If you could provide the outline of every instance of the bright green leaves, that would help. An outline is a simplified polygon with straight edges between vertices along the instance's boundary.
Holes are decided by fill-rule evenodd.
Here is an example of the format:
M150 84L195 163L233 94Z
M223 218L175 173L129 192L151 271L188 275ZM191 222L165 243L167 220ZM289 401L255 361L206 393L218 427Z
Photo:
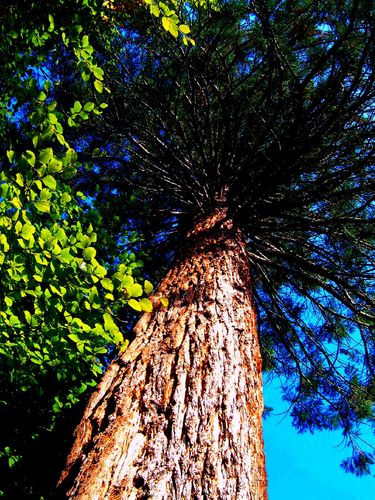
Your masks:
M147 295L151 294L153 290L153 285L147 280L145 280L144 283L144 290Z
M95 106L96 105L92 102L87 102L84 106L84 111L90 112L94 110Z
M169 303L169 302L168 298L164 297L161 297L160 300L161 305L166 308L168 307Z
M142 311L148 312L152 312L153 308L152 302L147 298L142 298L141 300L140 298L139 304L141 308Z
M116 324L111 314L108 313L104 313L103 317L104 321L104 328L105 330L113 335L119 340L122 336L117 325Z
M91 247L88 247L84 249L83 254L83 258L86 260L90 260L90 261L96 256L96 252L95 248Z
M127 289L127 291L130 297L135 298L139 297L143 294L143 290L141 285L137 283L132 285Z
M171 17L165 17L165 15L162 19L162 24L164 29L169 32L177 39L179 31L177 25L177 19L178 21L177 15L175 18Z
M24 185L24 178L22 174L18 172L17 171L16 178L16 183L21 187L25 186Z
M54 177L51 176L53 175L47 175L41 179L42 183L46 186L52 190L55 190L56 188L56 181Z
M34 204L35 208L40 212L44 213L48 213L50 212L50 208L51 206L49 201L45 200L38 200L40 201L35 201Z
M134 299L129 299L128 304L131 308L138 312L142 311L142 309L139 301L138 301Z
M33 234L34 234L36 230L35 227L30 224L31 223L27 223L22 226L21 234L20 232L20 234L23 239L27 240L31 240L32 237L33 239Z
M6 253L9 251L10 247L8 242L7 237L5 234L1 234L0 232L0 245L2 246L2 250Z
M195 41L187 36L190 32L190 27L182 23L175 10L171 9L166 3L162 2L158 2L155 0L143 0L149 6L150 12L152 15L158 18L161 16L161 20L162 26L164 30L170 33L173 37L177 39L179 35L182 35L182 39L184 44L186 45L190 44L195 45Z
M35 159L36 161L35 153L32 151L28 150L24 153L23 157L27 162L30 166L34 167L35 165Z
M101 81L97 80L94 81L94 86L97 91L97 92L102 93L103 91L103 85Z
M185 34L189 34L190 32L190 28L186 25L179 25L179 29L181 33Z
M49 148L43 149L40 151L39 156L39 161L43 164L47 165L53 157L53 150L50 146Z
M1 451L0 452L0 458L4 457L7 461L9 468L13 468L21 459L22 457L14 452L9 446L7 446Z
M86 102L83 106L79 101L75 101L74 105L70 110L71 114L68 118L68 125L71 127L77 127L83 121L87 121L90 117L90 113L93 113L95 115L102 115L102 110L107 107L107 103L102 103L98 106L94 103L90 101ZM99 68L95 68L95 74L99 75L100 79L94 79L94 87L98 93L102 93L104 88L103 84L101 80L102 79L103 71Z
M104 73L95 60L94 50L88 37L78 27L87 21L87 13L96 2L78 2L71 11L71 22L62 27L70 11L51 4L45 13L36 2L25 3L25 12L35 14L29 16L15 6L6 4L2 22L0 83L2 90L0 98L0 135L2 142L0 186L0 376L3 388L0 392L2 417L6 406L23 410L36 396L40 397L37 404L38 417L23 419L22 427L34 420L34 424L47 429L51 425L53 414L73 406L88 387L93 386L103 370L103 358L111 345L121 349L126 346L118 319L130 310L121 286L115 287L113 277L115 271L111 256L121 253L116 240L102 224L94 206L82 206L82 200L71 187L70 181L78 168L77 153L69 146L65 133L72 118L75 128L102 113L107 104L96 104L104 90ZM73 112L66 111L65 102L60 102L59 81L41 83L59 72L56 67L64 68L64 57L76 63L86 86L79 80L80 89L77 95L86 95L80 107L72 100ZM4 441L0 439L0 467L4 468L4 459L13 468L19 457L15 450L32 442L32 431L22 437L10 427L6 436L13 439L17 446L4 448ZM61 50L61 37L68 48ZM22 409L22 393L25 397Z
M111 279L107 278L103 278L100 282L103 288L104 289L109 291L113 291L114 289L114 285Z
M48 14L49 25L48 30L49 32L53 32L55 27L54 20L53 16L50 14Z
M94 56L94 49L92 45L90 45L88 36L84 35L81 40L77 39L72 42L64 36L63 41L67 46L71 43L78 62L77 63L77 68L81 71L82 79L85 83L92 81L97 92L102 94L103 90L109 93L109 89L103 85L104 73L102 69L95 63ZM78 108L74 110L74 113L82 113L82 108Z
M82 108L82 106L80 102L79 101L75 101L73 108L70 110L74 113L76 113L76 114L81 112Z
M69 246L66 248L62 249L62 250L59 256L60 261L66 264L70 264L74 259L74 256L71 255Z

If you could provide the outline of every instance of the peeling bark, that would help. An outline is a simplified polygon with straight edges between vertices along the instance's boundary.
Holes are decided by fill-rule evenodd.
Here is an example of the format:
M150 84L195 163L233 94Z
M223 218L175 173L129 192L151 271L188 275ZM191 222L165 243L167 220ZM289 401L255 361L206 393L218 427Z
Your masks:
M76 439L60 481L70 498L92 499L222 499L267 499L262 430L263 404L260 355L249 265L242 235L227 218L225 209L217 209L196 224L188 236L183 254L166 276L153 299L155 311L143 315L135 327L136 338L126 352L110 365L101 383L89 402L82 420L75 433ZM165 309L159 305L160 295L169 297L169 306Z

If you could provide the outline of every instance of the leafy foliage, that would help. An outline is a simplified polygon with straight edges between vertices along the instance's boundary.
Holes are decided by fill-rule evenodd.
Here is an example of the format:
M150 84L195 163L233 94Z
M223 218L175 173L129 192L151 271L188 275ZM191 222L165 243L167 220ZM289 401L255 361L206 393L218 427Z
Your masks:
M114 347L124 349L129 335L126 318L130 319L133 310L151 310L147 297L153 286L141 276L142 259L126 249L138 238L120 228L117 232L109 231L94 199L88 199L73 187L72 180L81 166L77 153L68 142L73 130L79 133L80 126L101 115L107 105L101 96L109 90L105 87L103 71L98 64L88 35L83 33L82 25L102 21L97 1L47 3L41 8L38 2L9 4L1 16L0 123L1 148L0 199L0 371L1 375L0 404L2 435L0 441L1 490L3 495L16 496L48 494L53 491L56 471L52 468L61 468L65 448L59 433L65 425L68 429L74 422L74 406L83 401L88 388L95 386ZM64 58L75 63L77 75L76 80L84 100L80 102L71 97L68 110L57 100L59 81L53 79L53 70ZM38 455L44 464L34 468ZM46 479L45 469L51 469L51 475Z

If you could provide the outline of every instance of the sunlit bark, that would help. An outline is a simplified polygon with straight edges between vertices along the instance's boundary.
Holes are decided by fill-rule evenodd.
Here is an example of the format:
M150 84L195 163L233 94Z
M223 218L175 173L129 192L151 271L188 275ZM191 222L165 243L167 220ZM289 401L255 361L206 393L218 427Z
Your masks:
M267 499L262 430L262 415L263 405L260 355L250 272L243 236L227 218L225 209L217 209L196 224L188 235L180 257L162 282L154 299L154 311L143 315L135 327L136 338L127 351L111 364L98 389L91 399L76 433L76 439L61 480L70 498L100 499L109 498L138 499ZM169 297L169 306L165 309L160 303L160 296Z

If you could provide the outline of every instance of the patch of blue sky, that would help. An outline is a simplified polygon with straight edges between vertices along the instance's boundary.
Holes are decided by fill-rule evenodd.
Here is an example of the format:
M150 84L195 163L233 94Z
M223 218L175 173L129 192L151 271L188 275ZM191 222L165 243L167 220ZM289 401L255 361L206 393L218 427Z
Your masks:
M48 85L52 88L54 84L52 75L50 70L47 65L44 63L38 66L29 67L28 69L32 72L31 73L32 77L37 81L38 87L39 89L43 89L43 88L48 81Z
M316 432L312 435L308 433L299 434L292 424L292 418L286 413L288 409L288 403L282 400L280 386L280 380L275 380L265 385L264 393L265 399L265 404L274 408L274 414L266 419L263 423L268 481L269 500L325 500L373 500L375 496L375 482L373 476L359 477L347 473L340 467L340 463L350 455L350 450L342 440L342 434L338 431L322 431ZM364 438L373 442L373 434L369 431L364 431Z

